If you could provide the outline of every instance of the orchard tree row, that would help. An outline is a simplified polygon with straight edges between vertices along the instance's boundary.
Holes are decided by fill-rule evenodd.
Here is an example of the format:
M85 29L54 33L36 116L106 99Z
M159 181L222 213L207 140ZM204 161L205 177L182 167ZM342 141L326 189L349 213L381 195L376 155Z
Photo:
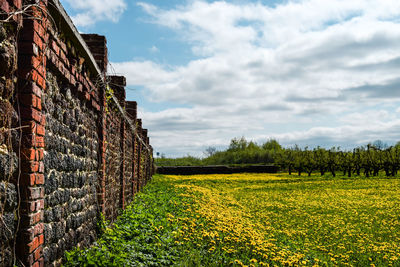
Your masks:
M374 176L378 176L382 170L386 176L395 176L400 168L400 144L390 147L383 146L381 142L375 142L375 143L355 148L351 151L342 151L338 148L334 147L330 149L318 147L311 150L306 147L302 149L296 145L292 148L282 149L275 154L275 164L279 166L282 170L287 170L291 175L294 171L299 175L306 173L310 176L312 172L318 172L322 175L329 172L335 177L338 172L341 172L349 177L355 174L358 175L363 174L367 177Z

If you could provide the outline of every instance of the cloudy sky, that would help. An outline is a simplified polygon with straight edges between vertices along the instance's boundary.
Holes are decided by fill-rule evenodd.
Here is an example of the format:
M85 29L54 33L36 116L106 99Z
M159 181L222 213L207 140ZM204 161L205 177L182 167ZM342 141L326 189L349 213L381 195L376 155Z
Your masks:
M273 137L286 147L294 144L329 147L339 145L345 149L379 139L390 145L400 140L400 1L396 0L270 0L243 0L221 1L190 0L146 1L123 0L61 0L63 4L80 31L88 33L99 33L107 36L111 63L111 72L127 76L127 99L138 101L144 126L149 129L152 144L156 151L169 156L195 155L200 157L207 146L213 146L223 150L232 138L242 136L260 143Z

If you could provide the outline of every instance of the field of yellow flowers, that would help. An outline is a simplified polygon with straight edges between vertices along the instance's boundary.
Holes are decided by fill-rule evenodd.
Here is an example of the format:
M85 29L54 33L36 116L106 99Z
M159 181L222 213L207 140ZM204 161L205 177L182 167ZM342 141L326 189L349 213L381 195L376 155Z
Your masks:
M107 227L107 222L100 221L99 238L94 246L87 248L78 248L66 253L63 262L64 266L400 266L400 178L321 177L316 175L309 177L290 176L285 174L231 174L233 175L154 176L152 180L113 224Z
M296 177L283 174L231 174L224 175L159 176L154 179L164 179L181 192L179 196L183 199L184 211L178 218L168 213L168 220L173 221L180 226L174 235L177 244L185 244L187 256L185 265L235 265L266 266L270 265L295 266L301 265L314 266L400 266L400 179L328 178L318 176L306 177Z

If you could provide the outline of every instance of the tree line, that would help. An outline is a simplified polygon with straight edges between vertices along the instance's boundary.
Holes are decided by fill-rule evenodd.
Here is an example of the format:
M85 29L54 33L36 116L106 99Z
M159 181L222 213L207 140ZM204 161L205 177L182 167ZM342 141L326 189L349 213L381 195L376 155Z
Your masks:
M155 159L158 166L171 166L218 165L272 164L279 166L281 171L286 171L290 174L294 173L301 175L304 173L310 176L313 172L317 172L323 175L330 172L334 178L338 173L350 177L353 175L377 176L382 172L387 176L395 176L400 169L400 142L393 146L388 146L379 140L363 146L358 146L351 150L341 150L340 147L333 147L329 149L321 147L317 147L312 149L307 147L302 148L297 145L286 148L282 147L276 140L271 139L260 145L252 141L247 141L244 137L232 139L228 148L223 151L218 151L212 147L205 149L205 158L200 158L189 156L174 159L170 159L163 157Z
M167 158L162 154L158 157L155 158L156 166L193 166L216 165L235 165L258 164L274 164L276 152L282 149L281 145L275 140L269 140L263 144L259 145L252 141L247 141L244 137L232 139L229 146L226 150L219 151L214 147L208 147L204 152L204 157L202 158L188 155L184 157L176 158Z

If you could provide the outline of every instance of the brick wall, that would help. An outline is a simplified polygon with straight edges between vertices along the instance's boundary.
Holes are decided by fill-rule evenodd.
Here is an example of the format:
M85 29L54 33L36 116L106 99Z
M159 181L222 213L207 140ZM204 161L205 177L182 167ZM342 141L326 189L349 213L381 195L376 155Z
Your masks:
M11 266L16 263L28 266L44 266L60 265L64 251L75 246L89 246L96 238L96 226L101 213L111 222L152 176L152 151L147 135L136 115L137 102L125 101L125 78L120 76L107 76L107 56L106 37L93 34L80 36L58 0L29 1L25 0L0 0L1 17L0 34L0 236L0 266ZM17 15L12 13L23 9L27 12Z

